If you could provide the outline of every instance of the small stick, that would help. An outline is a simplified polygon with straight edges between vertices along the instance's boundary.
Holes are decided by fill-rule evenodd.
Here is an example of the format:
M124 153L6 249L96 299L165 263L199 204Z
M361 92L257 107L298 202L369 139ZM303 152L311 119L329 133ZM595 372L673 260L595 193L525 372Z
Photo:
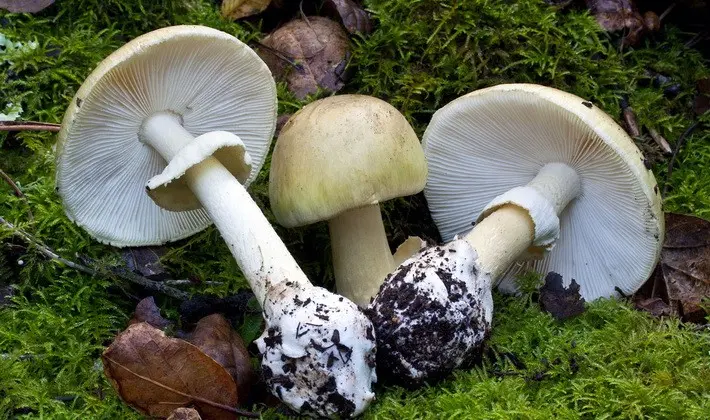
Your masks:
M219 286L223 285L223 282L213 281L194 281L187 279L169 279L161 282L167 285L173 286L188 285L202 284L206 285Z
M622 109L622 114L625 124L626 130L631 137L635 138L640 136L640 131L638 127L638 123L633 109L629 104L627 99L624 97L621 98L620 105Z
M681 147L685 141L685 140L695 129L699 124L697 121L694 121L680 136L677 141L670 160L668 165L667 180L663 192L663 196L665 197L669 186L673 168L674 163Z
M32 121L2 121L0 124L0 131L43 131L58 132L61 128L60 124L38 122Z
M11 223L0 216L0 222L11 230L13 234L21 238L30 244L36 246L41 253L52 260L58 261L67 266L81 272L91 275L98 275L103 272L87 266L71 261L60 256L53 250L40 242L27 232L17 228ZM189 294L166 285L146 278L127 270L118 269L110 271L121 279L137 284L147 289L159 292L176 299L181 300L189 300Z
M30 221L34 221L33 214L30 207L29 202L26 197L10 176L5 173L1 168L0 171L0 176L5 182L9 184L14 191L15 195L23 200L27 206L27 210Z
M308 58L312 58L313 57L324 49L325 47L322 41L318 38L318 34L312 26L308 18L305 14L303 10L303 2L302 0L299 4L300 15L314 35L316 39L321 46L321 48L317 51L310 57L306 57Z
M677 3L675 2L673 3L665 9L659 17L659 21L662 21L677 5Z
M295 58L290 57L284 53L274 48L268 46L260 42L256 41L253 43L259 48L261 48L272 54L278 58L284 61L298 70L302 70L302 65L298 64Z
M673 150L665 138L661 135L655 129L648 127L649 134L658 145L665 154L671 154Z

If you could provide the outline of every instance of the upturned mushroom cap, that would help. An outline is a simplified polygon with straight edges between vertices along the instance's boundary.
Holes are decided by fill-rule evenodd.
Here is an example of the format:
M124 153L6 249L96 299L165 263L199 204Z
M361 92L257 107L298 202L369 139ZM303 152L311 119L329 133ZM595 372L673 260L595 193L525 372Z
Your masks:
M145 121L157 113L174 114L190 134L197 137L209 132L224 131L234 134L221 144L219 138L205 137L191 149L200 156L181 156L181 163L187 164L211 155L216 158L247 186L256 175L264 162L274 132L277 105L275 84L267 67L251 49L233 36L214 29L198 26L174 26L147 33L131 41L106 58L91 74L80 88L65 114L57 145L57 186L68 216L102 242L118 246L154 245L186 237L208 226L211 220L184 183L178 180L155 189L154 198L168 209L188 211L172 212L160 207L146 192L146 183L165 169L167 163L156 150L141 141L140 131ZM186 167L176 168L178 176ZM160 188L171 190L161 195Z
M302 226L331 218L346 210L421 192L426 181L426 163L419 140L404 116L388 103L373 97L361 95L338 95L316 101L304 107L291 117L281 131L272 156L269 189L271 206L277 221L285 227Z
M514 291L514 276L530 268L543 274L552 271L562 274L566 286L574 279L581 284L581 295L588 300L614 295L617 287L624 293L632 293L646 280L656 264L664 234L660 195L654 176L645 163L644 157L624 130L610 117L591 103L574 95L543 86L524 84L509 84L480 90L458 98L436 112L424 135L423 144L430 168L425 194L435 222L445 242L471 230L471 225L496 197L516 187L523 186L533 179L544 165L555 162L565 163L576 171L581 181L581 193L560 214L560 236L555 245L541 260L521 262L513 266L500 285L501 290Z

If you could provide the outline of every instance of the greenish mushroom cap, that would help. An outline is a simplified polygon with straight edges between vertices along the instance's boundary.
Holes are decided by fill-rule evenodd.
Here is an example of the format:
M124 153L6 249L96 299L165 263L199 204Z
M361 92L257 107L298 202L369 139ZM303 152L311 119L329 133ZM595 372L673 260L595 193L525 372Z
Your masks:
M427 165L418 137L404 116L391 105L377 98L361 95L338 95L316 101L304 107L287 122L280 133L272 157L269 188L271 207L278 222L285 227L301 226L329 219L347 210L378 203L397 197L415 194L423 190L427 175Z

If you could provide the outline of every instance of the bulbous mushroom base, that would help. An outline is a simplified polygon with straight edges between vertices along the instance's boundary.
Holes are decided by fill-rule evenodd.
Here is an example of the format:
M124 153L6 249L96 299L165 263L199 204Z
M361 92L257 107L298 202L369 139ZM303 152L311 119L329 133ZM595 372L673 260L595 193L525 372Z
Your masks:
M479 269L476 262L477 254L469 244L462 240L455 240L445 245L426 248L405 261L388 277L366 311L374 325L377 342L377 364L380 375L400 385L415 386L427 380L439 379L473 357L490 333L493 306L490 276Z
M262 370L265 381L272 393L293 409L301 413L327 417L349 417L361 414L374 399L372 385L376 382L375 365L375 339L372 324L358 307L350 301L319 287L304 287L287 283L278 284L268 293L264 307L267 324L265 331L256 343L262 356Z

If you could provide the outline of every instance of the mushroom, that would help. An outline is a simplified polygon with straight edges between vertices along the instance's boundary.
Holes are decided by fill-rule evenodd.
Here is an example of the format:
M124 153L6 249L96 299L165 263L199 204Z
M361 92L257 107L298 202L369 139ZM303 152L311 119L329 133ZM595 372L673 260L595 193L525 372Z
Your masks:
M592 103L556 89L530 84L507 84L476 91L452 101L434 114L422 140L430 169L425 194L435 222L444 240L475 257L469 272L458 270L458 275L468 281L469 304L484 310L478 312L485 320L471 319L472 326L455 324L465 312L451 304L447 310L436 307L444 299L428 290L446 285L451 271L437 258L433 263L445 273L433 275L427 250L404 262L387 280L367 310L375 326L378 343L377 363L380 371L393 372L413 383L442 375L462 363L482 340L452 340L439 331L470 331L460 337L486 338L479 328L489 329L492 309L489 286L498 282L505 291L514 289L514 277L524 269L562 274L566 285L574 279L581 285L581 296L588 301L621 293L631 294L645 282L658 260L664 233L660 197L654 176L645 163L645 158L622 128ZM430 307L437 309L436 323L449 322L432 332ZM401 294L403 280L413 292L406 298ZM405 279L400 273L409 268L416 272Z
M229 34L202 26L177 26L160 29L136 38L107 57L85 81L67 111L57 142L57 186L69 217L102 242L119 246L159 244L188 236L214 222L263 308L267 328L256 343L262 355L262 369L270 390L293 409L325 416L347 416L361 413L374 398L374 339L371 323L354 303L312 285L244 187L256 176L266 156L274 132L277 105L275 84L267 67L250 48Z
M361 306L366 306L379 288L386 275L396 267L387 239L378 203L397 197L414 194L423 190L426 179L426 163L419 139L403 115L388 103L373 97L361 95L338 95L319 100L304 107L289 119L281 131L275 146L271 161L269 195L272 210L277 221L285 227L298 227L327 219L330 233L334 273L338 292Z

